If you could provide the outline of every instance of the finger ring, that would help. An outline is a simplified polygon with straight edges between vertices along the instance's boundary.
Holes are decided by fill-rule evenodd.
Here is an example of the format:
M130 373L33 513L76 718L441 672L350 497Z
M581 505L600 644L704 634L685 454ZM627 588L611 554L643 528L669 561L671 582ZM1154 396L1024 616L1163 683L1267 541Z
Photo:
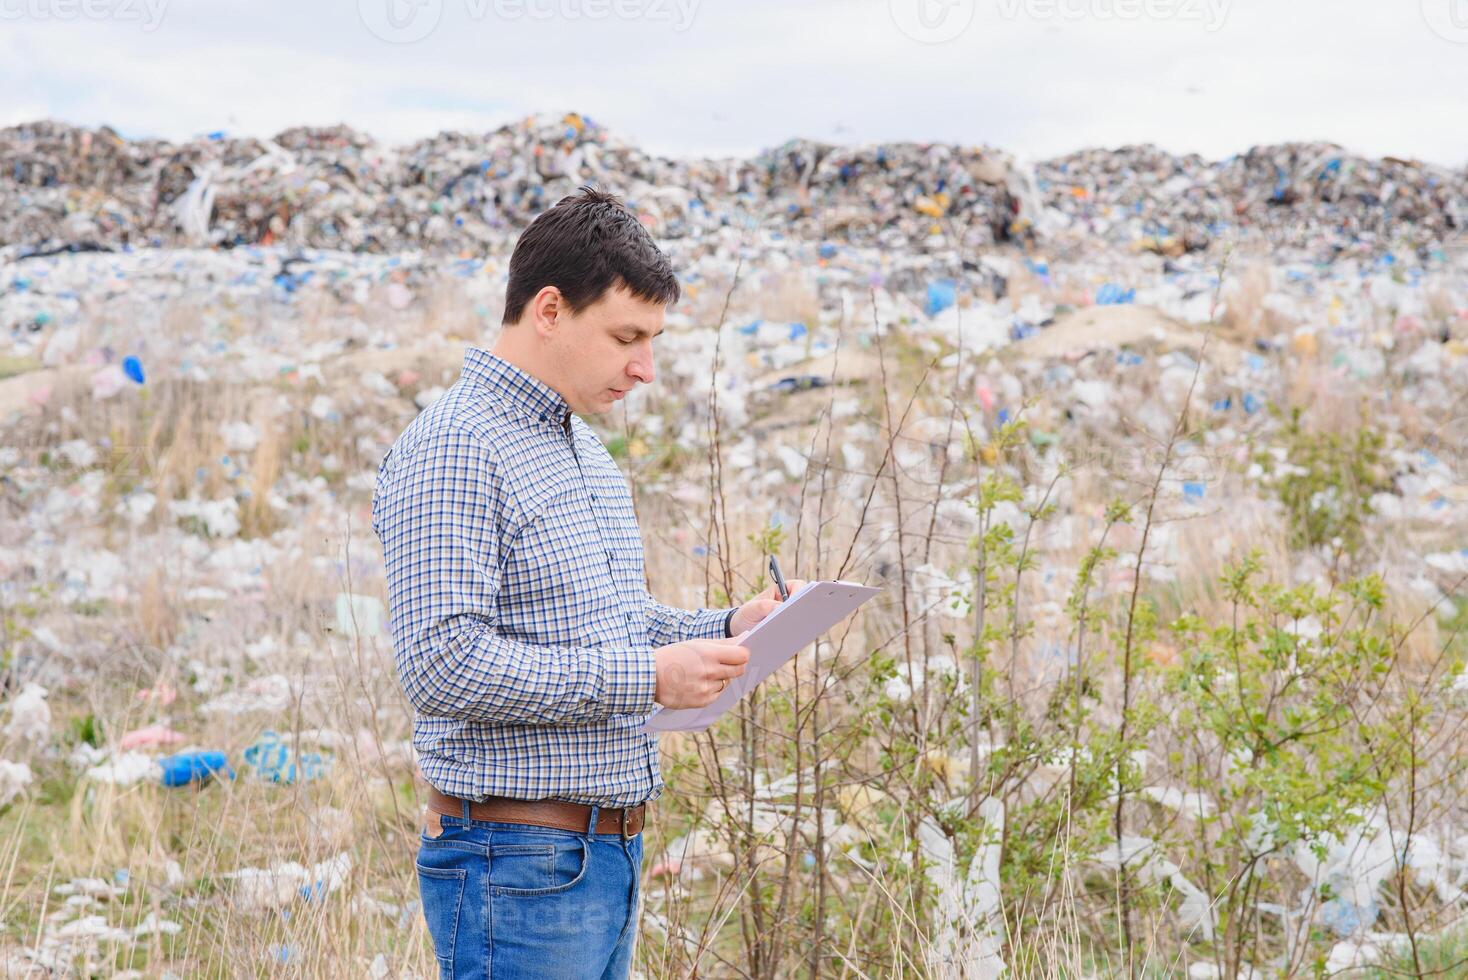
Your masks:
M722 693L728 685L728 678L722 679L720 690L719 688L719 693Z

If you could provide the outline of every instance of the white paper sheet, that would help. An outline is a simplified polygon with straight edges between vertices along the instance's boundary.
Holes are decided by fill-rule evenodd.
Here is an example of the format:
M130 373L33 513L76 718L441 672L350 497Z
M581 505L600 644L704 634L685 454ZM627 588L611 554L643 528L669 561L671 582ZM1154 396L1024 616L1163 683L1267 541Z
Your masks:
M643 731L704 731L750 690L881 590L845 581L811 581L785 601L750 631L741 644L751 652L744 675L732 680L715 701L703 708L659 709L649 716Z

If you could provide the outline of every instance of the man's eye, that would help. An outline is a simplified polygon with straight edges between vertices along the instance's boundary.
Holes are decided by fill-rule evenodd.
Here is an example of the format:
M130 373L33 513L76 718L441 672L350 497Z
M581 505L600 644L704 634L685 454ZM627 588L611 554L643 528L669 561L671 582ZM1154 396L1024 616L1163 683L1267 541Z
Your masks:
M619 344L625 345L630 345L634 341L617 338Z

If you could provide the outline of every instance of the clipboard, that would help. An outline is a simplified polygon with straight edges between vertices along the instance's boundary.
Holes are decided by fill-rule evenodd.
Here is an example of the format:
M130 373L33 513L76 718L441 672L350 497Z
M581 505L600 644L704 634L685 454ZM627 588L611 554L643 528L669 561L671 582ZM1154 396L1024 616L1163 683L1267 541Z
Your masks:
M823 634L882 590L839 580L809 582L749 631L741 645L751 651L744 674L733 679L714 701L701 708L657 709L647 719L642 730L648 733L679 731L701 732L709 727L751 690Z

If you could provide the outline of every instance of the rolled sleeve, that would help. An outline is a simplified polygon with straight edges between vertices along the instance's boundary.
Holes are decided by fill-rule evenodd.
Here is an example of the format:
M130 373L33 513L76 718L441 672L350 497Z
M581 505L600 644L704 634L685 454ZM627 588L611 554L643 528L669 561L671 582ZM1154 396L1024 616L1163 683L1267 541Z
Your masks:
M407 458L399 458L374 507L375 523L382 541L398 675L408 699L420 714L503 724L549 724L585 722L617 714L646 714L653 709L656 664L646 648L608 649L538 645L507 637L499 632L497 607L503 556L515 533L514 520L496 474L491 446L470 431L450 426L423 435Z

